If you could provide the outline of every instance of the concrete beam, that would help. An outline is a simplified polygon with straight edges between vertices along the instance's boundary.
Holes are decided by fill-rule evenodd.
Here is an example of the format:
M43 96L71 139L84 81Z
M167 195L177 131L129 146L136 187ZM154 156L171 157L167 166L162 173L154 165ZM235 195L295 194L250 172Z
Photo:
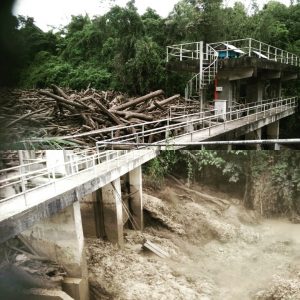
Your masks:
M23 232L22 235L35 250L40 255L55 261L63 266L69 277L75 277L82 278L83 281L81 286L80 297L73 299L80 300L89 299L87 268L84 250L84 241L79 201L75 203L54 216L43 220L36 224L29 230Z
M294 80L298 79L298 74L288 74L284 73L282 76L281 80L283 81L287 81Z
M131 195L129 203L129 208L132 214L134 221L136 229L143 231L143 205L142 184L142 168L141 166L129 172L129 177L130 195Z
M121 194L121 185L120 178L119 178L103 187L102 188L102 199L103 209L104 227L106 236L108 240L119 245L120 247L124 247L123 226L123 212Z
M228 69L232 70L238 68L247 68L251 67L256 68L259 72L262 70L268 70L283 71L287 73L298 73L299 71L299 67L286 64L279 62L263 59L259 58L251 57L244 56L236 59L233 59L223 60L223 63L222 70L228 70Z
M280 79L282 74L282 72L281 71L267 70L263 70L263 72L262 72L260 77L261 79L262 80Z
M217 76L219 80L229 80L229 81L245 79L245 78L249 78L253 77L255 72L255 68L251 67L246 67L244 68L228 70L220 70Z

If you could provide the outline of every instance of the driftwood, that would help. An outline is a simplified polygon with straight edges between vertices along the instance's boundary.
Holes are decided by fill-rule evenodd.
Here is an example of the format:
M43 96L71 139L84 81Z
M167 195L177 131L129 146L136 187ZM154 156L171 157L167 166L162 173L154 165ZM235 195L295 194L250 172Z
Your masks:
M172 102L176 100L180 97L179 93L178 95L173 96L162 101L158 102L156 102L156 103L159 107L163 107L163 106ZM149 111L153 111L156 107L155 103L154 104L149 107L148 110Z
M165 110L165 108L161 106L158 102L154 100L153 103L155 107L163 111Z
M163 90L159 90L154 92L153 92L144 96L137 98L119 106L113 108L113 110L117 111L118 110L122 110L126 109L130 107L136 106L136 105L141 103L145 101L161 95L164 94Z
M151 116L144 114L138 113L127 111L119 112L121 111L110 111L121 116L125 117L125 119L135 118L147 121L153 121L154 118Z
M82 105L75 102L70 101L65 99L61 97L51 93L47 91L40 91L38 92L42 95L45 95L50 97L58 101L63 103L64 104L76 107L76 108L80 108L81 109L85 107L83 106Z
M168 175L168 177L175 181L178 184L177 187L183 190L188 193L191 193L202 199L206 201L211 202L217 205L225 206L226 208L230 206L231 205L230 202L224 199L219 198L211 196L189 188L185 186L182 182L175 177L171 175Z
M42 109L28 113L28 114L22 116L15 120L11 122L6 125L6 128L10 127L15 124L35 114L42 112L46 110L44 107L43 109Z
M56 94L63 97L64 98L68 100L69 98L69 97L62 89L57 86L53 84L51 84L51 86L55 94Z
M6 101L5 106L0 106L0 127L5 128L9 127L10 130L4 133L4 140L10 142L12 136L14 140L24 141L33 136L37 139L30 139L31 146L35 141L40 142L45 138L54 145L59 141L70 141L81 147L95 146L95 142L111 138L111 132L114 131L114 137L120 137L127 134L138 133L142 128L145 130L152 129L165 124L164 120L168 117L168 108L170 103L178 104L182 108L184 104L184 99L177 96L178 95L165 99L162 89L135 99L128 100L128 95L119 93L114 91L98 91L88 88L80 92L72 90L64 89L55 85L51 85L51 89L37 90L11 90L12 97L4 97L7 99L14 99ZM151 135L145 136L145 142L158 141L162 133L155 135ZM142 127L129 126L142 124L148 122L152 124L146 124ZM74 147L74 145L66 143L63 147ZM23 124L19 126L13 126L17 124ZM39 114L44 111L45 113Z
M105 106L94 98L90 99L106 114L113 120L116 124L121 125L123 124L117 116L106 108Z

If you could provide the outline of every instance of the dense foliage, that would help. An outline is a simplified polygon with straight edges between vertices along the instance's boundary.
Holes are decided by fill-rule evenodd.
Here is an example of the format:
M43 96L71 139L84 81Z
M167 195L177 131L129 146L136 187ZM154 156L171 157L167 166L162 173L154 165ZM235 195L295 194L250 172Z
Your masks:
M172 44L187 41L195 41L202 40L209 42L249 37L256 38L293 52L300 54L300 6L299 1L288 7L276 1L272 1L259 11L256 0L252 0L252 8L246 8L241 0L232 7L226 7L221 0L180 0L167 18L162 18L153 9L148 9L143 15L139 15L135 6L135 2L131 0L125 7L113 6L108 13L91 19L87 16L73 16L71 21L66 27L55 32L44 32L37 27L32 18L20 16L16 18L11 16L8 23L10 47L13 51L16 59L12 70L14 74L6 78L6 84L15 84L27 87L43 87L53 83L78 89L83 88L89 85L99 89L106 89L111 88L124 91L133 94L140 94L158 88L164 88L167 92L182 91L184 81L176 74L169 74L165 68L165 46Z
M163 88L167 95L183 92L187 80L192 75L168 71L165 64L166 46L177 43L202 40L209 42L252 37L293 52L300 55L300 1L291 1L290 7L272 0L260 10L256 0L251 1L252 6L246 7L241 0L232 7L227 7L222 0L179 0L167 18L163 18L150 8L141 16L137 11L134 0L129 1L125 7L113 6L106 14L91 18L86 15L73 16L71 21L66 27L44 32L36 26L33 17L13 17L9 11L14 0L5 0L2 5L0 27L0 86L15 86L29 88L35 87L40 88L48 87L52 83L76 89L81 89L90 86L97 89L112 89L125 92L132 95L137 95ZM300 113L283 122L281 137L286 138L295 137L294 133L299 131ZM285 85L285 94L300 95L299 80Z

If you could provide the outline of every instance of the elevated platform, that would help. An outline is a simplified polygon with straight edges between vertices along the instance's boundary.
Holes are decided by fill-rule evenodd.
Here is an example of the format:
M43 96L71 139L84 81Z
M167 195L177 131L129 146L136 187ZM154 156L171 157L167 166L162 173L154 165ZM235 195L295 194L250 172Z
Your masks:
M119 178L123 175L131 171L157 156L159 152L156 150L143 150L141 151L119 151L100 153L84 157L73 164L77 170L72 174L64 176L61 178L53 178L53 170L49 169L30 172L24 168L21 168L22 172L19 176L7 176L8 178L0 182L2 186L9 185L9 182L25 182L37 177L42 178L49 178L48 182L41 184L36 187L29 189L0 201L0 244L29 228L43 219L53 216L84 197L84 196L93 192ZM85 168L79 171L83 163L85 163ZM1 169L1 174L5 171Z
M262 58L250 57L244 57L229 59L219 60L219 70L216 76L218 79L222 79L237 80L245 78L255 77L255 78L259 77L263 80L274 79L280 79L283 81L300 78L300 67L283 63L279 61L273 61Z
M233 101L237 102L242 98L246 98L250 94L250 98L245 101L259 101L268 97L281 97L281 86L282 82L300 78L300 59L297 55L256 40L251 38L237 40L218 42L205 45L203 42L186 43L169 46L167 48L167 69L182 72L190 72L192 77L187 83L185 90L185 95L186 99L200 99L202 108L205 101L205 89L209 86L215 84L215 99L221 99L229 101L230 105ZM272 84L271 92L272 96L263 95L263 89L269 86L266 80L278 80L278 82ZM239 88L241 84L248 85L248 82L239 82L246 79L252 79L250 90L240 92Z
M221 113L215 113L215 111L209 116L201 112L179 116L159 121L163 125L158 126L156 122L149 122L131 126L134 130L134 133L118 137L116 137L116 132L112 131L111 134L112 138L96 143L100 147L108 147L114 149L122 149L122 143L126 144L130 148L128 144L132 143L131 149L139 148L138 143L161 144L169 143L171 147L187 142L196 142L208 140L213 138L230 132L235 136L244 134L265 126L295 113L298 106L298 99L294 97L285 99L275 99L241 106L233 107ZM152 128L146 130L144 128Z

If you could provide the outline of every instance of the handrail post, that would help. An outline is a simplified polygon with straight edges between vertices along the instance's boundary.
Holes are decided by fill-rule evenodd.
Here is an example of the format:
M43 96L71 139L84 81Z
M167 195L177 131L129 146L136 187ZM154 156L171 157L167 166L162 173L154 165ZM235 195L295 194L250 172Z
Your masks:
M165 133L165 139L166 141L169 137L169 120L167 120L167 125Z
M169 62L169 47L167 47L167 62Z
M182 61L183 53L183 45L181 45L180 48L180 61Z
M252 40L250 37L249 42L249 57L251 57L251 52L252 44Z

